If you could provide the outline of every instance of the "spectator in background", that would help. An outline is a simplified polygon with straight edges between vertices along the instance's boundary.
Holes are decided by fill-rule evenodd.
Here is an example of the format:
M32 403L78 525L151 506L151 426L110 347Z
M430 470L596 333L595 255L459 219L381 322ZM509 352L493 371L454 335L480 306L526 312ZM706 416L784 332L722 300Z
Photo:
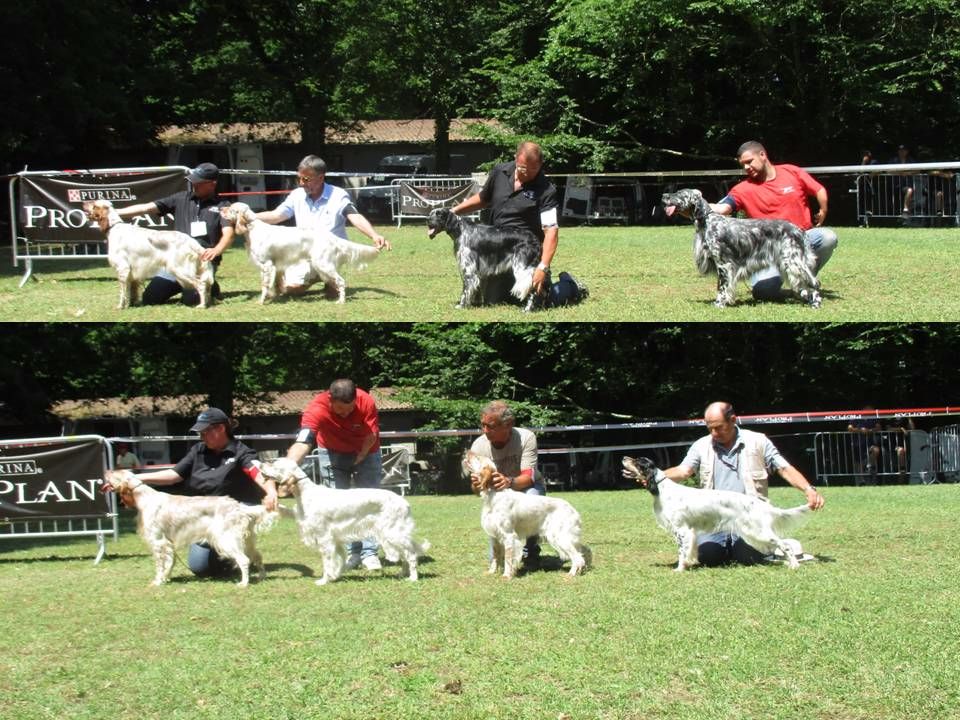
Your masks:
M879 420L875 415L875 411L872 405L866 405L863 409L864 417L848 422L847 431L853 433L852 442L852 449L854 460L858 466L857 470L860 474L859 478L867 478L871 484L877 484L877 476L881 454L879 434L882 430L882 426ZM867 481L856 481L856 484L862 484Z
M346 190L324 182L327 170L324 160L315 155L306 155L298 166L298 188L292 191L276 209L257 213L257 218L271 224L278 224L293 218L297 228L316 228L328 231L343 239L347 239L346 224L347 220L362 233L371 239L378 249L391 249L390 244L357 209L352 199ZM285 294L293 296L304 294L309 287L320 279L307 261L305 260L286 268L283 280ZM338 292L332 284L324 289L327 298L338 298Z
M193 237L205 248L201 259L211 262L215 273L220 264L222 255L234 241L234 229L230 224L223 221L218 210L229 203L219 198L217 192L219 169L213 163L202 163L188 173L189 189L158 200L117 209L118 214L124 219L143 214L161 215L172 214L174 218L174 229ZM143 293L142 300L144 305L163 304L179 293L183 304L193 306L199 303L200 298L194 289L181 287L172 274L165 271L150 280ZM220 285L214 282L212 296L217 299L221 298Z
M128 443L124 442L117 442L115 446L116 451L114 458L114 468L119 469L131 469L140 466L140 461L136 454L132 452Z
M857 177L858 203L858 217L861 226L869 226L869 218L873 215L874 203L874 177L872 173L865 172ZM866 166L878 164L871 151L868 149L863 151L862 156L861 165Z
M352 380L343 378L333 381L328 390L316 395L304 410L296 439L286 456L299 464L315 444L321 477L332 479L338 490L352 487L379 488L382 474L378 411L374 400L369 393L357 387ZM347 570L355 569L361 565L368 570L379 570L382 566L378 556L378 546L371 537L360 542L354 542L348 548Z
M823 225L827 217L828 197L826 189L804 170L794 165L784 164L774 165L769 159L763 144L749 140L738 149L737 160L746 173L746 179L735 185L719 203L710 205L720 215L731 215L742 209L749 218L777 219L790 221L804 231L806 243L816 255L817 263L815 274L828 262L837 244L837 234ZM776 266L771 266L752 275L749 281L754 299L771 300L781 298L782 279ZM815 197L818 208L815 214L811 213L808 197Z
M893 177L893 183L895 202L902 202L902 208L901 213L904 221L908 221L913 211L913 202L915 189L913 176L909 174L901 174ZM908 146L902 144L898 146L896 156L890 160L890 164L909 164L914 162Z

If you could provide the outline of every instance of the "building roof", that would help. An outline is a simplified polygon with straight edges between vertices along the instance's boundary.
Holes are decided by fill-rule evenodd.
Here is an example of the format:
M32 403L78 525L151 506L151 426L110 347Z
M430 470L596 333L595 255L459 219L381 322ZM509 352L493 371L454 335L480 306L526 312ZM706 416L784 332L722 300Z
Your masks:
M302 135L299 123L274 122L270 123L212 123L164 126L158 130L157 139L162 145L215 145L253 143L274 144L298 144L302 142ZM411 119L407 120L382 120L358 121L345 130L327 128L326 143L337 145L358 145L408 143L432 143L434 139L435 123L433 119ZM475 124L497 129L504 129L498 121L473 118L452 119L449 136L451 142L479 142L478 138L470 134L469 128Z
M160 416L191 417L208 405L206 396L196 394L175 396L143 396L127 398L102 398L60 401L53 404L50 412L62 420L87 420L94 419ZM257 416L299 415L314 396L323 390L298 390L282 392L268 392L257 398L235 400L233 414L239 418ZM399 391L395 388L374 388L370 391L380 412L405 411L415 409L412 404L397 400L396 396Z

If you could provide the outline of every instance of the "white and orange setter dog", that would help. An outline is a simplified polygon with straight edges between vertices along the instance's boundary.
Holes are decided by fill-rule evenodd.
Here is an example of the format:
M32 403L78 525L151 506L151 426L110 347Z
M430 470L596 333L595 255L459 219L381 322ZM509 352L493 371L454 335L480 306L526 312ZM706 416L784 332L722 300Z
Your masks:
M490 459L467 450L463 463L470 473L480 476L480 494L483 500L480 525L493 541L493 556L488 572L494 575L502 568L504 578L515 577L522 554L523 545L528 537L539 535L545 538L564 560L569 559L571 564L568 577L575 576L592 564L592 551L581 542L581 517L574 507L562 499L526 494L509 489L497 490L493 488L493 477L496 467Z
M645 486L654 497L654 511L658 524L673 535L678 545L678 563L675 571L681 571L697 563L697 533L731 532L739 535L751 546L767 554L777 553L784 558L791 569L799 566L797 555L798 542L783 536L807 519L810 508L806 505L785 509L778 508L762 498L724 490L694 488L673 482L648 458L634 458L625 456L622 460L623 476Z
M431 547L428 541L417 542L414 538L415 526L408 501L391 491L371 488L335 489L314 483L293 460L282 458L269 463L265 462L260 465L261 473L292 493L297 500L296 515L304 544L321 552L324 574L315 583L321 585L336 581L342 574L346 558L345 544L371 537L379 544L388 560L401 563L400 577L406 577L411 581L418 581L418 559Z
M108 244L108 262L116 271L120 285L120 298L116 309L123 309L139 300L141 282L149 280L163 270L173 275L182 287L195 289L200 298L199 307L203 308L211 305L211 290L215 279L211 263L200 259L204 249L195 239L181 232L148 229L123 222L109 200L98 200L84 205L84 210L91 221L95 222L106 236Z
M260 305L276 296L285 270L289 267L306 260L324 283L333 283L337 289L338 303L345 303L346 282L338 271L343 267L361 268L378 256L379 248L345 240L327 231L316 229L304 229L270 224L258 219L249 206L240 201L221 209L221 217L234 224L236 233L247 237L246 243L250 259L259 268L261 276L261 290Z
M246 587L249 582L249 569L251 565L259 569L259 580L264 579L265 573L262 557L255 544L256 534L268 531L279 517L279 513L269 511L261 505L246 505L229 497L219 496L181 496L158 491L141 481L130 470L108 470L105 479L108 487L118 494L125 505L137 507L138 512L139 532L150 548L154 557L156 570L153 585L159 586L169 580L175 559L175 550L198 542L206 542L220 555L234 561L242 573L238 587Z

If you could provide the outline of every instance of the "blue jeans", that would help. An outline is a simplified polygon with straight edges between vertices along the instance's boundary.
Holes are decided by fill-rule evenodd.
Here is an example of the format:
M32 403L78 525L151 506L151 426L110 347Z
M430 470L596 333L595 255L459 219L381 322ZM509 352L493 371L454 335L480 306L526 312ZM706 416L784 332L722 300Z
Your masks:
M219 556L217 552L206 543L194 543L188 548L187 566L194 574L200 577L230 577L236 568L234 563Z
M332 480L337 489L362 488L378 488L382 477L381 454L379 450L372 450L359 465L355 464L356 455L351 453L341 453L318 447L317 453L320 476L325 480ZM363 558L377 555L379 548L373 539L368 539L351 543L346 550L351 554L358 554Z
M813 274L818 273L829 260L838 243L837 234L832 229L821 227L815 227L805 232L806 245L811 248L816 256L817 263ZM749 280L754 298L758 300L776 300L781 298L782 279L777 268L772 266L753 274Z
M747 565L756 564L763 561L764 555L735 534L721 532L701 535L697 536L698 548L698 560L701 565L712 567L732 563Z

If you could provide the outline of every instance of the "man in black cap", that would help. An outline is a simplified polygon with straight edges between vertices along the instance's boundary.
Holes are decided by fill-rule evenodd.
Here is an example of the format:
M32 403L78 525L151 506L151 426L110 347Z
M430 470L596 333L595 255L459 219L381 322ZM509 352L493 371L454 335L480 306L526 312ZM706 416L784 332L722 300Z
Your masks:
M233 243L234 231L232 226L222 221L219 211L220 207L227 205L228 201L220 199L217 194L218 167L211 163L202 163L189 172L187 177L191 188L158 200L116 209L122 219L145 214L163 215L172 214L174 218L174 229L194 237L205 249L201 259L211 261L215 272L220 263L222 253ZM144 291L142 300L144 305L161 304L180 293L182 304L194 306L200 302L195 289L182 288L173 276L167 273L162 273L152 278ZM220 287L216 282L213 287L213 296L220 299Z
M233 436L233 422L221 409L209 407L198 415L196 422L189 430L200 434L200 439L173 468L138 474L136 478L150 485L169 486L172 493L185 495L228 496L246 504L263 504L268 510L276 510L278 500L275 482L264 477L258 469L256 452ZM198 576L228 576L236 569L231 562L225 561L206 543L191 544L186 562L191 571Z

